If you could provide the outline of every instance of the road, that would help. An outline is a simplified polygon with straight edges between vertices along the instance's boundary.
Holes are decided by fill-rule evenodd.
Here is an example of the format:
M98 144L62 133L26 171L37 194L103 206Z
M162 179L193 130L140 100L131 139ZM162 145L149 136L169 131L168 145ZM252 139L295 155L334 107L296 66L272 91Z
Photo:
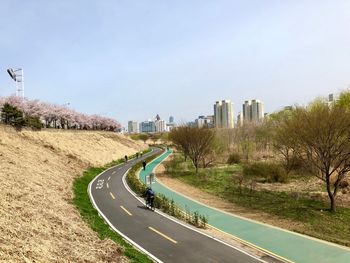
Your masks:
M141 250L149 254L150 257L159 262L219 262L221 263L228 262L232 263L237 262L254 263L263 261L240 250L219 242L212 238L192 230L165 217L157 213L144 208L144 205L131 194L125 187L122 181L122 178L129 168L151 155L157 153L160 149L153 149L153 152L144 155L142 158L131 160L129 162L110 169L97 176L89 185L89 192L91 201L100 214L111 227L122 235Z

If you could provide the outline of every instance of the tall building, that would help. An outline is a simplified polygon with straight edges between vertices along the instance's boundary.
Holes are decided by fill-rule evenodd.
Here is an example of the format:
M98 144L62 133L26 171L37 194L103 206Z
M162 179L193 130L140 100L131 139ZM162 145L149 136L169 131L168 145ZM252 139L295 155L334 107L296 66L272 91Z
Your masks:
M244 102L242 112L243 110L243 120L246 121L250 122L252 120L251 107L251 101L248 100Z
M166 122L163 120L160 119L155 121L156 132L165 132L166 130Z
M138 122L134 121L129 121L128 124L128 132L131 133L138 133Z
M174 123L174 118L175 117L171 116L169 118L169 123Z
M234 116L233 108L233 104L228 100L224 100L220 101L216 101L214 105L214 119L215 127L218 128L233 128L234 126L234 121L233 114Z
M248 100L244 102L243 107L243 120L246 122L261 122L264 118L264 104L259 100L253 99L255 100Z
M154 121L148 120L149 121L144 121L140 123L140 132L156 132L156 128L155 123Z

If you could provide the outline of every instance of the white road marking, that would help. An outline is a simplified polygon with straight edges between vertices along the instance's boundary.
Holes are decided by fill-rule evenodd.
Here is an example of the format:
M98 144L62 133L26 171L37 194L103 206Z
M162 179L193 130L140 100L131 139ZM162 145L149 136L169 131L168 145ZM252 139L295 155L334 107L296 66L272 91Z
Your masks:
M123 206L119 206L130 216L132 216L132 214Z

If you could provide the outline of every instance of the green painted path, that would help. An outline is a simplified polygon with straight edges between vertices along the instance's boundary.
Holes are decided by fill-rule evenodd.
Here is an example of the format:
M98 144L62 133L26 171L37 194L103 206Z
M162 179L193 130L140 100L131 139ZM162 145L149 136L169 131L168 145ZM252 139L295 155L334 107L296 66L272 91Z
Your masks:
M294 262L337 263L350 263L350 249L327 242L291 232L239 217L222 212L199 203L174 192L170 189L159 183L156 182L151 185L155 192L160 193L175 201L182 208L188 207L192 212L197 211L201 214L207 216L210 225L221 230L284 258ZM162 162L167 156L171 154L171 149L149 164L145 171L141 171L139 175L141 180L145 183L145 176L150 174L156 166Z

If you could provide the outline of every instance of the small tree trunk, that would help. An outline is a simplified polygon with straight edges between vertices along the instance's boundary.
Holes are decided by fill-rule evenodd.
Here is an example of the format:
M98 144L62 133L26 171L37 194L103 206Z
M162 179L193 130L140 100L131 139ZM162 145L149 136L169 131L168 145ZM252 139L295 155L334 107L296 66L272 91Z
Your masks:
M330 180L330 176L328 175L326 175L327 192L330 199L331 205L331 209L330 207L331 212L336 212L336 208L335 195L334 196L331 190Z

